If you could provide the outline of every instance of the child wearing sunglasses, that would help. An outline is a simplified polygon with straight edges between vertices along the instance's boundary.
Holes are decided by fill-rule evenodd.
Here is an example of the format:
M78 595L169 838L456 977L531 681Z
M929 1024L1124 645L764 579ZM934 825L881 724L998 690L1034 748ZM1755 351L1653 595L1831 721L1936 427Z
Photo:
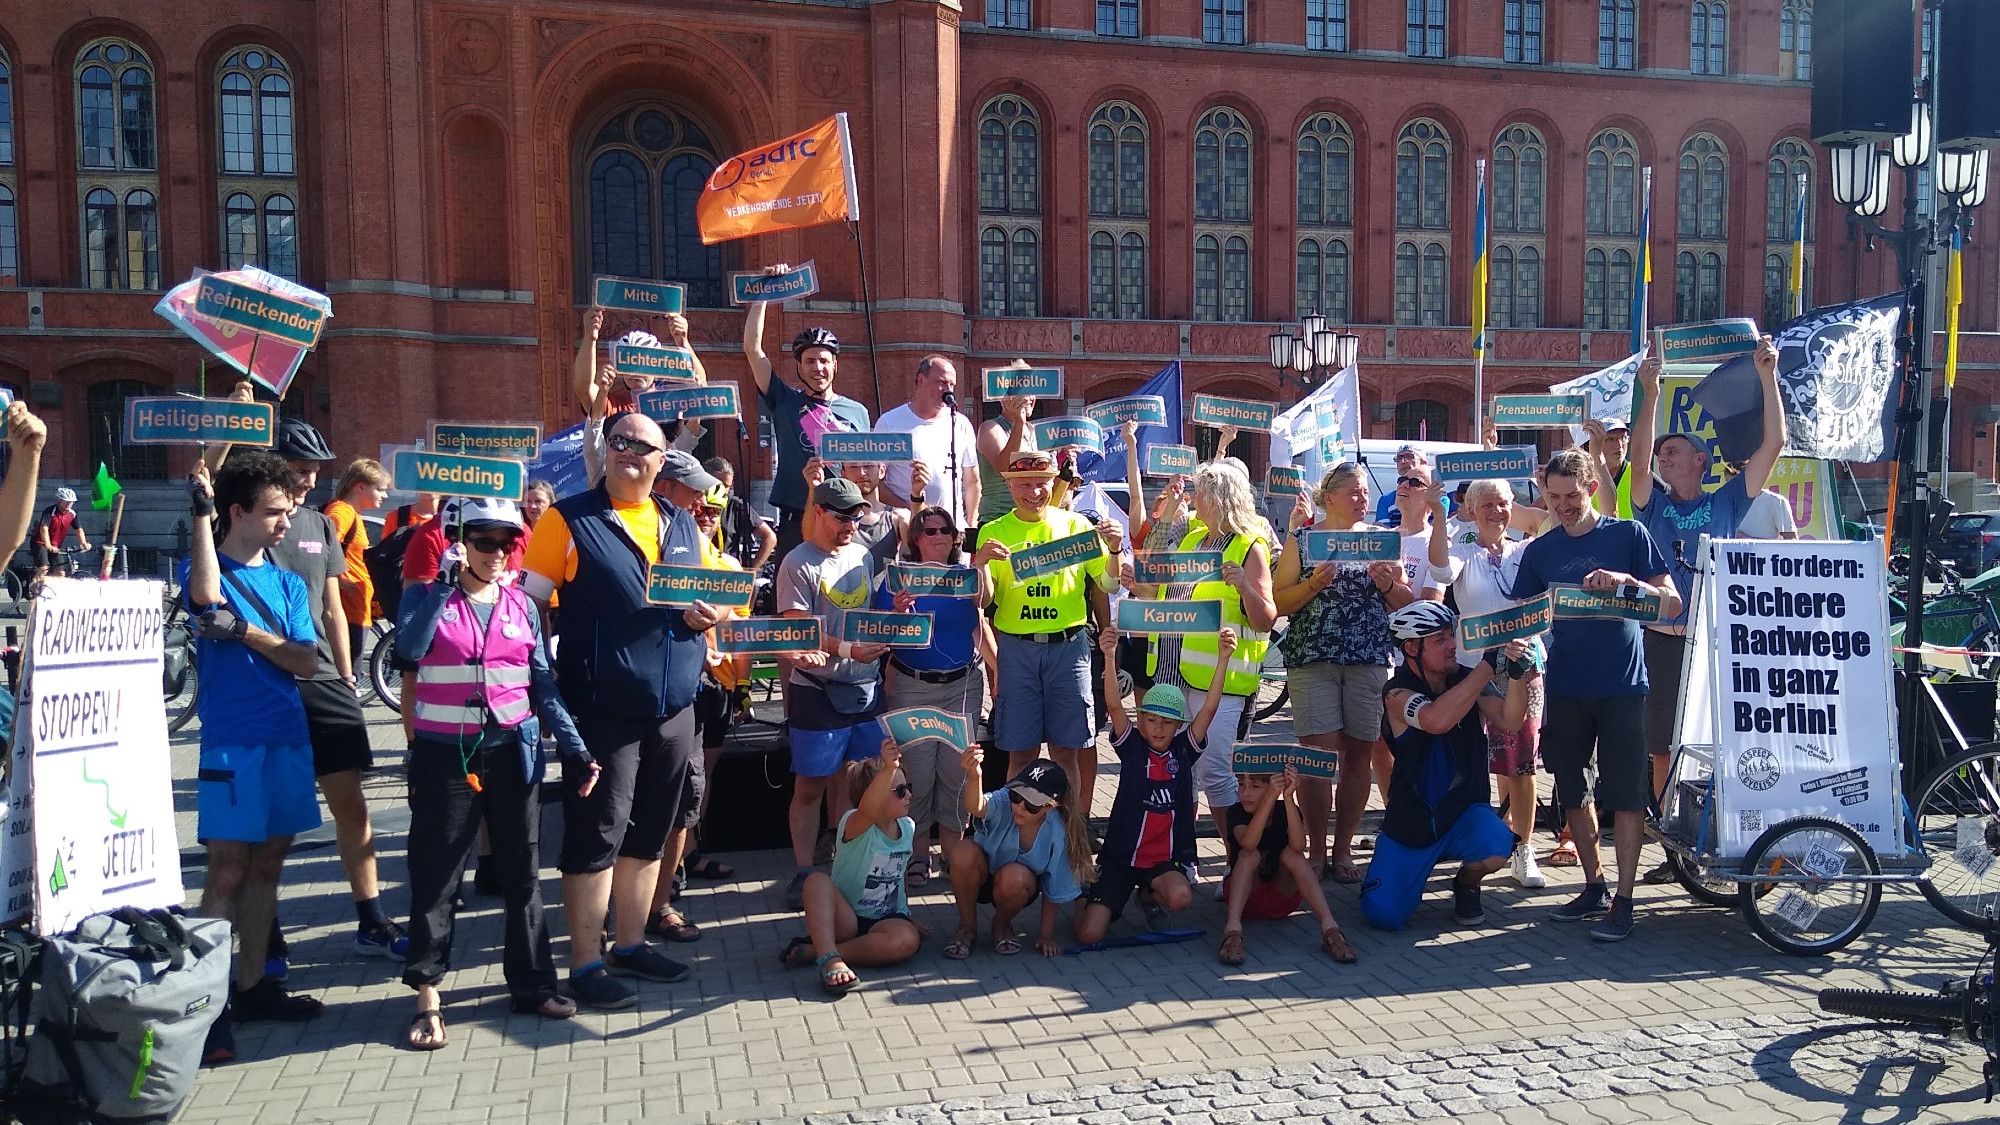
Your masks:
M1049 958L1061 952L1054 936L1061 906L1082 897L1082 886L1094 880L1086 815L1079 809L1066 772L1052 760L1038 758L1000 789L991 793L980 792L982 749L975 743L960 757L965 779L963 799L973 821L973 836L957 842L949 853L949 868L959 916L958 930L943 952L948 959L966 959L977 936L978 905L993 905L994 952L1005 957L1022 951L1022 935L1014 930L1014 918L1038 897L1043 899L1035 948Z
M901 748L891 739L884 739L879 756L862 762L853 780L854 807L840 818L830 873L813 871L801 888L808 935L791 939L780 956L786 967L816 966L824 991L837 997L860 983L851 966L874 967L894 965L912 959L921 945L922 931L909 915L905 876L916 829L909 812L912 787L900 768Z

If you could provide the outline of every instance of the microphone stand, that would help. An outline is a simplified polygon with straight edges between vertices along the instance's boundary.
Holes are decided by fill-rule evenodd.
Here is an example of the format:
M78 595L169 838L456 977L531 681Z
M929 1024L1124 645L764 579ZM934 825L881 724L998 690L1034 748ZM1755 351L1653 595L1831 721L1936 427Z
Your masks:
M954 521L963 530L968 527L975 513L964 512L961 472L956 454L957 399L955 393L946 390L941 398L949 420L949 464L947 468L951 490L947 497L947 511L960 513Z

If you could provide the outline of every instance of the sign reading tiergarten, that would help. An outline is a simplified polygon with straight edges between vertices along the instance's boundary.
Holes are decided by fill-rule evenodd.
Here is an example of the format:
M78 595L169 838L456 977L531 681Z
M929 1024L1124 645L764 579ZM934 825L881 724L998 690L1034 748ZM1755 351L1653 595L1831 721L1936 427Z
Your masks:
M687 386L674 386L642 393L638 399L639 411L663 424L685 418L741 417L738 389L735 383L719 382L705 385Z

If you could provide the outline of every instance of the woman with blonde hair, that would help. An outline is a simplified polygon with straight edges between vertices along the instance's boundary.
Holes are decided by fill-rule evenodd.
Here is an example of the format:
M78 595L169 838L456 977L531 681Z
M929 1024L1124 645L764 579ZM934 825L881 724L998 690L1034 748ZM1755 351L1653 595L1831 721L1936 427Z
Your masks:
M349 629L350 653L357 668L365 658L362 643L373 621L374 588L364 557L370 544L361 513L379 508L387 497L391 483L390 475L377 460L361 457L350 463L340 477L332 499L321 509L332 523L346 560L346 571L339 579L341 601Z

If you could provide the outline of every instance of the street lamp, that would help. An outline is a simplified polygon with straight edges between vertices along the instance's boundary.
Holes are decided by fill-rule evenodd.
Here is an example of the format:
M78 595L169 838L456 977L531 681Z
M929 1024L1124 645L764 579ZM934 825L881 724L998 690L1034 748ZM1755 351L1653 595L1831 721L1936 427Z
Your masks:
M1865 218L1872 218L1885 214L1889 202L1892 158L1891 154L1877 152L1873 176L1867 193L1862 200L1853 205L1854 213Z
M1876 161L1876 145L1871 144L1828 144L1830 171L1829 179L1832 197L1839 206L1852 207L1866 199L1874 180Z
M1296 378L1302 390L1310 391L1319 377L1341 370L1355 362L1358 353L1359 335L1329 328L1327 317L1316 311L1302 317L1298 334L1283 330L1269 334L1270 363L1273 370L1282 374L1289 372Z
M1913 102L1912 125L1909 132L1895 139L1891 149L1894 162L1898 167L1908 168L1921 167L1929 163L1932 153L1933 128L1929 107L1924 101L1917 100Z

